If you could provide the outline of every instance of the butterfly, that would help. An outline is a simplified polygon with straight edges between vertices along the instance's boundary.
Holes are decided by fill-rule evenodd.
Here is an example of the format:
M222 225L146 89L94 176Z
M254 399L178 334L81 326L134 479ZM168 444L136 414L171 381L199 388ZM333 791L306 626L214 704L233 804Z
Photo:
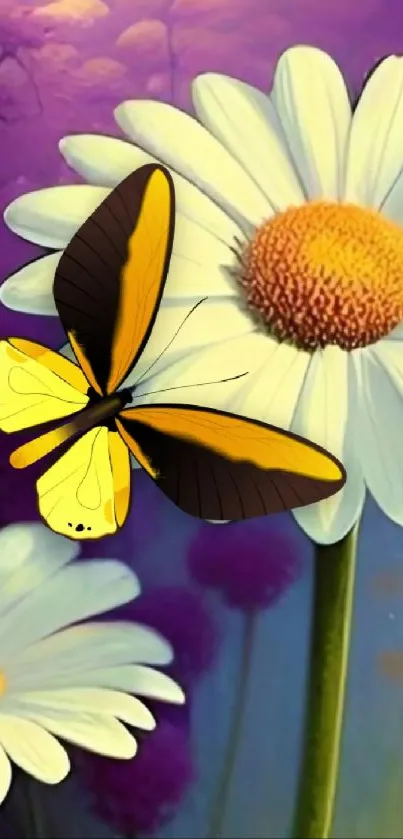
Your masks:
M63 453L36 482L38 511L51 530L74 539L97 539L116 532L125 523L130 509L132 481L131 454L175 505L193 516L214 520L241 520L317 502L339 491L347 479L343 466L325 450L291 433L221 411L184 404L131 404L137 386L125 387L125 379L135 370L153 329L167 276L174 238L175 216L175 195L172 177L162 165L148 164L131 173L105 199L71 239L56 268L53 287L54 301L76 361L35 342L18 337L0 341L0 430L10 433L49 423L53 426L14 451L9 460L13 468L24 469L63 446Z

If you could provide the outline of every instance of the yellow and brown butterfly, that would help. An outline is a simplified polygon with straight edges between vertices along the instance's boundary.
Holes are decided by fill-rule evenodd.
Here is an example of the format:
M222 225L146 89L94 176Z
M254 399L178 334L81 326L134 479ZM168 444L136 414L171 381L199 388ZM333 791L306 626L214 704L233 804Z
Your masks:
M52 530L75 539L98 539L121 528L129 512L132 481L130 452L174 504L193 516L215 520L239 520L294 508L320 501L339 491L347 479L343 466L323 449L288 432L222 412L183 404L130 405L136 387L125 388L125 379L132 374L150 336L164 289L174 239L175 199L171 174L160 165L147 165L134 172L116 187L76 233L59 261L54 280L54 301L77 363L40 344L17 337L0 342L0 430L10 433L69 417L67 421L19 447L9 458L13 467L23 469L63 445L66 450L36 483L39 513Z

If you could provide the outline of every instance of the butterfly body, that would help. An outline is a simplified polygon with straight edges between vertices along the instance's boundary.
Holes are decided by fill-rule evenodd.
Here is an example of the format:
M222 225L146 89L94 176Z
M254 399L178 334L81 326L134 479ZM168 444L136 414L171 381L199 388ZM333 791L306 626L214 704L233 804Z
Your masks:
M88 404L81 414L82 428L79 430L83 430L97 424L103 425L110 430L116 430L115 419L122 410L132 399L135 388L126 388L108 395L99 394L90 387L87 394L89 398Z
M22 469L64 446L64 452L37 481L38 510L44 521L56 532L74 539L95 539L115 533L126 521L130 507L132 484L131 455L175 504L191 515L214 520L241 519L277 512L319 501L337 492L347 479L343 466L325 450L281 429L219 411L183 404L149 404L136 402L136 368L153 330L167 275L174 240L175 198L171 174L159 164L149 164L135 171L116 187L76 233L59 261L54 280L54 299L74 356L75 362L40 344L16 337L0 342L0 430L9 433L57 421L57 426L16 449L9 460L14 468ZM125 386L129 373L132 386Z

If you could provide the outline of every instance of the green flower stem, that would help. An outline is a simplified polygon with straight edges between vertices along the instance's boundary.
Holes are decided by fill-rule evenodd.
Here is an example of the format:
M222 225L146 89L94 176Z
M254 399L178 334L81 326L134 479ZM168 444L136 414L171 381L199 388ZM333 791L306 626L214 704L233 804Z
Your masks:
M214 800L207 835L208 839L217 839L221 837L230 788L237 757L238 748L241 737L246 705L252 659L252 654L255 620L255 612L247 612L244 617L245 623L243 633L241 661L238 678L238 683L235 690L235 697L233 713L228 740L228 744L221 776L218 783Z
M355 574L358 524L344 539L333 545L325 546L315 545L315 584L310 667L304 749L300 774L300 783L293 834L296 839L327 839L331 834L337 782L349 648Z

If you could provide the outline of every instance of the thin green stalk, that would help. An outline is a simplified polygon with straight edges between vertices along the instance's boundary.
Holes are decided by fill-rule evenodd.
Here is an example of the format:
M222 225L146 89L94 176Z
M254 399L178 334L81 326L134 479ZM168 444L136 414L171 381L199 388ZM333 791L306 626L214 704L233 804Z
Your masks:
M217 839L221 836L232 778L235 767L237 754L242 732L242 728L246 706L247 696L252 659L252 654L255 619L255 612L249 612L245 614L245 624L243 634L241 661L238 677L238 682L235 692L235 697L233 713L228 740L228 744L221 775L217 787L210 818L209 828L207 834L208 839Z
M38 784L30 778L28 778L27 789L26 793L27 797L27 805L30 816L32 831L30 834L30 839L48 839L49 833L48 834L45 815L40 797L37 790Z
M294 839L327 839L331 834L337 782L351 629L357 545L358 524L342 541L330 546L315 545L315 582L310 667L305 732L305 738L293 835Z

